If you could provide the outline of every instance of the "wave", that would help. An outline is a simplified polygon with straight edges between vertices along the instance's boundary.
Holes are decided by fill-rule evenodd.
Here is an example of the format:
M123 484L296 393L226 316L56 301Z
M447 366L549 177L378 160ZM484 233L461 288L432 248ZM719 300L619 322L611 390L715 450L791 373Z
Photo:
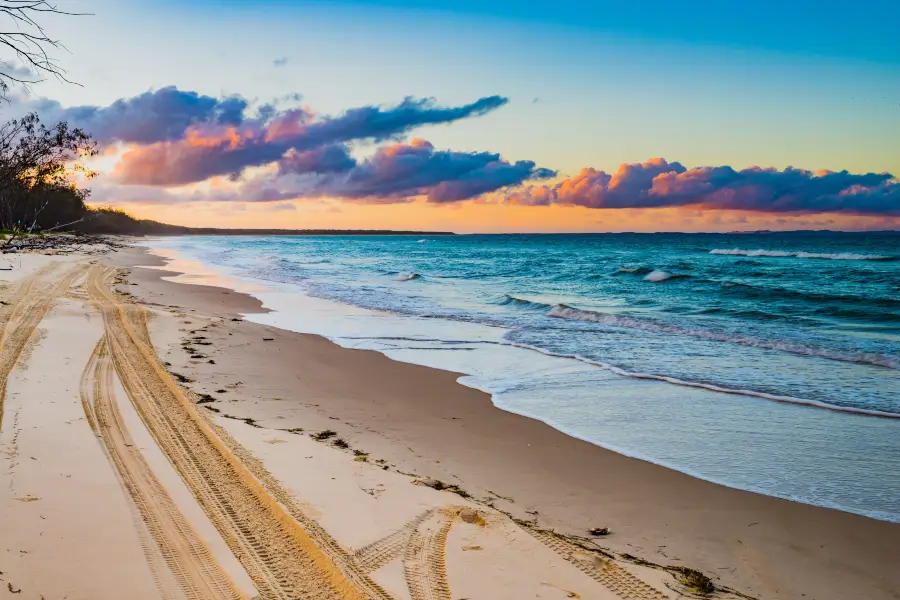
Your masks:
M833 294L818 292L796 290L781 286L773 287L734 281L720 281L719 285L721 293L731 296L737 296L750 300L763 300L767 301L780 300L799 300L805 303L830 304L851 304L896 310L900 305L900 300L892 297L867 296L848 294Z
M761 249L756 250L734 249L714 249L709 251L709 254L720 255L729 255L755 257L786 257L820 259L841 260L876 261L885 261L894 260L895 257L879 255L852 253L814 253L798 251L794 252L786 251L765 250Z
M401 281L408 281L421 278L421 275L417 273L407 272L402 272L402 271L396 274L396 280Z
M690 277L689 275L681 274L676 274L660 269L652 269L645 267L629 267L621 266L616 273L634 275L644 275L643 280L650 282L657 283L673 279L680 279Z
M416 243L426 243L432 241L428 239L421 239L416 241L418 242Z
M551 308L552 305L539 302L536 302L520 298L506 294L504 294L496 304L503 305L510 305L528 309L536 309L545 310Z
M687 329L626 316L579 309L562 303L551 308L547 315L551 317L604 324L610 326L641 330L654 333L685 335L712 341L731 343L768 350L773 350L843 362L862 364L900 370L900 359L873 353L836 351L807 346L790 342L761 340L744 336L732 335L701 329Z
M618 271L619 273L634 274L645 274L651 272L651 269L644 267L631 267L621 266Z
M665 281L672 278L674 276L670 273L662 270L654 270L644 277L644 281L655 282L660 282Z
M542 348L530 345L510 342L504 344L534 351L549 356L571 359L595 366L622 376L638 379L658 381L680 386L703 389L721 393L754 397L779 402L830 410L837 412L894 419L900 419L900 413L885 411L842 406L820 401L773 394L751 390L727 388L713 384L691 381L668 376L628 371L604 362L584 357L580 355L553 352Z

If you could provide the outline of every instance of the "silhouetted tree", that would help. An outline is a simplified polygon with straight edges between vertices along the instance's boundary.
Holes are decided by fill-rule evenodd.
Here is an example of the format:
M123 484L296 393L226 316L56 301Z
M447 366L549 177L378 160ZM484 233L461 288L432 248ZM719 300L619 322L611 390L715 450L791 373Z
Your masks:
M60 226L81 218L86 210L84 202L90 191L77 188L73 179L77 174L89 179L97 175L79 161L96 154L96 145L89 135L77 128L71 129L65 121L49 129L41 123L37 115L32 113L20 119L11 120L0 128L0 228L21 231L33 231Z

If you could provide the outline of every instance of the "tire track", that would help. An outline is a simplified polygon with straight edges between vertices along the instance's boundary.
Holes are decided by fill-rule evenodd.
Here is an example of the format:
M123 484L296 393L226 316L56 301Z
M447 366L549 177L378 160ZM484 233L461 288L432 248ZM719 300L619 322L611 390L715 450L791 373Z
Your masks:
M31 340L35 331L51 306L54 299L67 291L79 274L84 273L85 265L79 265L65 273L55 282L43 279L57 270L57 262L22 280L13 287L12 304L3 306L0 316L0 326L2 330L0 337L0 427L2 427L3 411L8 377Z
M113 389L113 366L108 354L105 336L98 343L83 374L81 388L82 400L89 423L103 443L107 455L140 515L144 551L162 598L196 600L238 600L243 598L163 487L134 443L124 423L116 402Z
M588 556L585 551L548 532L541 531L519 526L525 531L590 577L621 598L629 600L668 600L668 597L610 560L603 560L593 555ZM600 565L595 564L600 561Z
M405 548L403 558L405 575L410 594L412 600L450 600L451 596L446 570L446 541L450 530L459 514L459 507L447 507L432 512L412 533Z
M320 527L308 528L300 525L286 506L270 493L202 416L180 387L174 382L162 366L149 340L144 312L139 306L121 303L109 288L113 271L94 267L88 279L89 293L103 314L111 356L120 380L149 431L180 474L238 559L244 566L263 598L285 600L304 598L328 600L360 600L390 597L357 569L351 560L334 561L334 557L348 556ZM335 547L326 553L316 542Z
M409 543L411 537L421 524L433 514L435 509L431 509L423 513L399 529L376 541L361 548L354 552L353 557L360 569L369 574L404 554L405 549Z
M98 304L104 317L110 354L123 386L157 443L162 448L257 586L262 598L289 600L294 598L387 600L392 597L367 575L402 555L406 580L412 600L451 600L446 570L446 540L462 506L448 506L427 511L395 532L350 554L314 520L310 518L260 462L193 405L186 392L175 383L162 366L150 340L145 311L137 305L120 302L109 287L115 272L95 267L88 277L89 296ZM626 600L669 600L667 596L611 561L600 563L577 547L549 533L522 527L532 536L617 596Z

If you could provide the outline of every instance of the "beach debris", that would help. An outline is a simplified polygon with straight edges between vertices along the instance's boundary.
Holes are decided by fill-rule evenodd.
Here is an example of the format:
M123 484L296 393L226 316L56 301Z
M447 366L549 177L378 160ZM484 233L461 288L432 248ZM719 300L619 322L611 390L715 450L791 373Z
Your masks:
M462 549L464 551L478 551L483 550L483 547L479 545L471 545L467 546L463 546Z
M171 375L180 383L193 383L194 380L175 372L170 372Z
M264 428L257 423L255 419L247 417L246 418L238 417L233 415L227 414L223 414L223 417L244 422L244 423L253 427L260 428Z
M597 528L593 528L588 531L593 536L605 536L610 534L610 530L609 527L601 527Z
M272 341L275 339L273 338L264 338L266 337L262 338L264 342L265 341Z
M27 496L18 497L14 499L20 502L33 502L38 501L42 498L30 495L25 495Z
M432 488L439 491L449 491L457 494L464 498L470 498L472 494L470 494L455 484L448 484L440 480L432 478L421 478L413 481L414 484Z
M442 481L437 479L429 478L414 480L414 484L432 488L436 490L442 490L446 489L447 485Z
M693 592L704 595L712 594L716 589L711 579L699 571L688 567L678 566L668 567L668 570L678 574L679 582Z
M336 438L332 443L333 446L340 448L345 449L349 448L349 444L344 440L341 438Z
M485 526L486 523L480 512L473 508L464 508L460 510L459 515L460 519L466 523L473 524L480 526Z
M209 403L217 401L217 399L210 395L205 393L198 394L200 398L195 404L202 404Z
M20 594L22 590L20 589L22 588L14 588L11 582L9 582L7 587L8 587L9 592L13 594Z
M310 434L310 437L318 441L323 441L328 439L337 435L336 431L328 430L324 430L314 434Z

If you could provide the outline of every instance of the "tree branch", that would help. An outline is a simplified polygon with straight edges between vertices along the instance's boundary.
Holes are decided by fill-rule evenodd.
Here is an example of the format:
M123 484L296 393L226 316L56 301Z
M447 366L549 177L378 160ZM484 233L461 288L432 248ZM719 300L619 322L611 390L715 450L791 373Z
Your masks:
M54 50L67 50L60 41L50 37L38 19L46 14L54 14L72 16L82 16L88 14L71 12L61 9L47 0L0 0L0 28L10 31L0 31L0 50L5 49L10 52L29 70L34 72L36 79L42 74L49 75L67 83L79 84L68 79L65 71L51 54ZM27 86L44 80L30 81L15 73L0 69L0 97L4 98L11 82ZM10 67L8 61L0 60L5 66Z

